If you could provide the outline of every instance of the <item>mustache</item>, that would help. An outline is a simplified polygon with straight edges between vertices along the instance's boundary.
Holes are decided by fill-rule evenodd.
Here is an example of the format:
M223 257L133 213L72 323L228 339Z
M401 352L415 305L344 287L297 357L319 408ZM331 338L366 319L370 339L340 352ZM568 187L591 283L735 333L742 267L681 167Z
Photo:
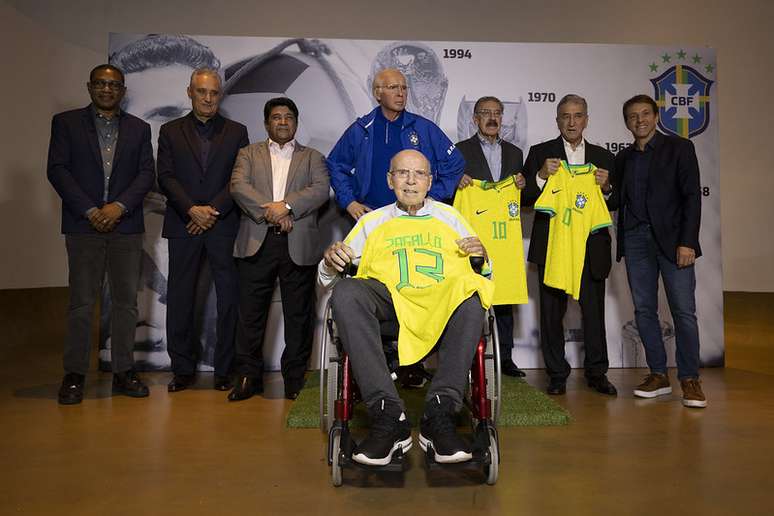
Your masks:
M487 122L486 127L497 127L500 125L495 121L489 120L491 121Z

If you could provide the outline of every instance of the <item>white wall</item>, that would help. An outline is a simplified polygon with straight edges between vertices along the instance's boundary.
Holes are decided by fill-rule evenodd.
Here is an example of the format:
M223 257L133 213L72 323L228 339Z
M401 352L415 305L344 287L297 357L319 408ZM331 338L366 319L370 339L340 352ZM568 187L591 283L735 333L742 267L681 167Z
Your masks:
M0 289L67 285L67 272L63 241L59 233L59 200L44 176L51 114L89 103L85 87L90 68L106 59L108 32L213 34L486 41L610 43L711 46L717 49L718 57L724 291L774 291L774 269L768 265L774 253L771 225L774 220L774 174L767 151L771 148L767 94L774 80L771 63L774 47L769 25L774 16L774 4L767 1L651 1L638 4L612 1L426 1L320 1L252 2L245 0L206 2L199 0L146 1L22 0L0 2L0 43L6 62L1 83L0 113L5 122L0 125L0 231L3 236ZM600 77L602 82L616 77Z

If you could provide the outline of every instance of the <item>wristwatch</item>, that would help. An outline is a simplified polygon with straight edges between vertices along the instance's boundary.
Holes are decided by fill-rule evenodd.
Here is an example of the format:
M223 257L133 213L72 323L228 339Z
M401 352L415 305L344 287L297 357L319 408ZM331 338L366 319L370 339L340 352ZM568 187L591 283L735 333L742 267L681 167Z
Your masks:
M290 212L292 212L292 208L289 203L285 201L284 203L284 207Z

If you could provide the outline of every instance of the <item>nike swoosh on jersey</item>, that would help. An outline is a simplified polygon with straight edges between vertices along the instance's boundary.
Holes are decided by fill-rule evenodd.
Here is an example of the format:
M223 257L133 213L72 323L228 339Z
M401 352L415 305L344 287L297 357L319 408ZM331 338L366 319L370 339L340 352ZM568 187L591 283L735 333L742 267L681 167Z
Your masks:
M558 189L556 190L552 190L551 193L554 194L558 193L558 192L562 191L562 189Z
M484 213L489 210L487 209L483 210L476 210L476 214L479 215Z

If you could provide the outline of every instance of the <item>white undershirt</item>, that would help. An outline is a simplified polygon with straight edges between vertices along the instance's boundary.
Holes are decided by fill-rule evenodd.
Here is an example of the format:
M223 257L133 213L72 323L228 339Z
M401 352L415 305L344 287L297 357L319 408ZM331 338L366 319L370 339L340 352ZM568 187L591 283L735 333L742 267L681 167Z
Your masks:
M562 139L567 159L568 164L573 165L580 165L585 164L585 140L582 139L573 151L571 144L563 138ZM548 179L543 179L539 176L536 176L536 181L539 188L542 191Z
M291 140L282 146L268 138L268 144L271 158L273 194L273 201L280 201L284 199L288 174L293 152L295 147L295 140Z

